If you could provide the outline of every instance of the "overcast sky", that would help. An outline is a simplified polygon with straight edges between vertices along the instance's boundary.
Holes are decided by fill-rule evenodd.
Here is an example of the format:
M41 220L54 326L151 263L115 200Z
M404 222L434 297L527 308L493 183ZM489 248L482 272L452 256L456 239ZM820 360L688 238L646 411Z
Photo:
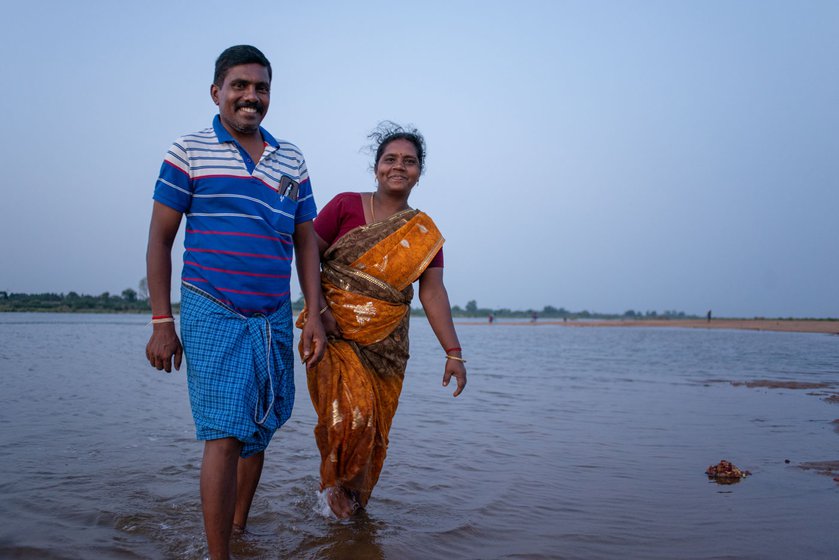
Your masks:
M0 206L0 291L118 293L142 279L152 191L163 155L176 136L209 126L216 109L208 95L216 56L231 44L250 43L262 49L274 66L272 104L263 125L275 136L295 142L306 155L318 206L342 191L369 191L373 184L365 135L383 118L416 124L428 142L427 171L412 195L411 204L431 214L447 239L445 277L452 304L521 309L551 305L577 311L675 310L723 316L839 317L839 1L593 1L253 2L201 2L4 2L2 28L2 202ZM174 252L179 272L181 248Z

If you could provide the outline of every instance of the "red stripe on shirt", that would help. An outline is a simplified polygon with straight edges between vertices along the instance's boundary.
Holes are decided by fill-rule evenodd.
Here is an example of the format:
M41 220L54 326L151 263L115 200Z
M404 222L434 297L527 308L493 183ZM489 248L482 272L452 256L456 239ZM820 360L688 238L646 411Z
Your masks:
M253 177L262 183L267 187L271 189L271 190L275 192L279 192L279 189L277 188L272 187L271 185L265 182L265 181L258 177Z
M185 261L183 262L201 269L228 274L250 276L254 277L273 278L283 279L290 278L290 275L282 275L262 273L255 273L210 267L201 265L193 261Z
M240 232L232 232L209 230L199 230L187 229L186 233L194 234L217 235L223 235L249 237L277 241L288 245L292 245L292 241L281 237L276 237Z
M173 163L165 159L163 163L167 164L172 167L176 170L179 171L188 177L189 177L189 173L185 170L181 168Z
M257 292L237 290L224 288L215 288L219 291L223 292L227 292L245 295L265 296L272 297L283 297L289 295L290 292L276 293L271 293Z
M278 193L278 188L273 187L260 178L252 175L243 176L235 175L219 174L217 175L204 175L196 176L194 180L213 179L221 178L232 179L238 179L245 180L254 179L258 181L268 188L272 190L274 193Z
M199 249L190 247L186 247L187 251L192 252L200 253L221 254L265 259L287 261L292 259L288 257L282 257L274 255L257 254L234 251L207 249Z

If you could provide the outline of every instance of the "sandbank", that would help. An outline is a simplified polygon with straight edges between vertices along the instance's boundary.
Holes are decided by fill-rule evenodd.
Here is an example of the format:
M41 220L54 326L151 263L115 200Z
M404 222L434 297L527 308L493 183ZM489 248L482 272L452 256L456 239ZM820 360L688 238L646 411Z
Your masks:
M533 326L546 325L558 325L570 327L665 327L707 329L728 329L833 334L839 335L839 320L808 320L786 319L734 319L716 318L709 321L704 319L682 320L678 319L606 320L546 320L511 322L496 320L494 324L487 323L457 323L464 325L484 325L491 326L500 324L507 325Z

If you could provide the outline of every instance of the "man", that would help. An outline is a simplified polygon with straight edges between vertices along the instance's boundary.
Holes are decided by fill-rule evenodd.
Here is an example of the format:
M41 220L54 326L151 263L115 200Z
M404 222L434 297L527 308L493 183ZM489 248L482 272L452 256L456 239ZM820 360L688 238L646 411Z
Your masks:
M317 212L303 155L294 144L276 140L260 126L270 103L271 65L256 47L241 45L228 48L217 58L210 94L219 111L210 128L178 138L165 157L155 189L147 256L147 276L153 316L153 331L145 353L152 366L167 372L180 368L183 353L187 358L187 379L197 438L205 443L200 479L201 499L210 557L228 559L231 532L243 531L263 466L264 452L274 432L289 418L294 400L292 329L289 291L292 251L296 251L297 272L306 302L320 301L319 258L312 222ZM170 303L171 251L183 214L186 218L181 295L181 343L174 327ZM312 313L302 330L301 339L305 366L314 366L323 356L326 340L319 313Z

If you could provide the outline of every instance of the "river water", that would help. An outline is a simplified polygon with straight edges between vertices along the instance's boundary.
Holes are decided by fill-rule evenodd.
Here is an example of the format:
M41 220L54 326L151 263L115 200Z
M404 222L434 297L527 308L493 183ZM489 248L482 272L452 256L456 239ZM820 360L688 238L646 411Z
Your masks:
M424 319L411 321L412 354L384 471L364 515L344 523L323 516L317 497L318 454L312 434L314 419L302 369L296 370L297 398L294 415L268 448L262 482L253 505L248 534L234 543L235 558L424 559L770 559L839 557L839 486L832 477L799 468L803 462L839 460L839 436L834 429L839 406L824 400L832 391L755 388L733 385L731 381L770 380L833 383L839 392L839 336L809 334L654 328L568 328L560 325L479 323L457 325L471 376L465 393L456 399L440 385L443 355ZM202 444L195 441L183 373L162 374L145 364L148 317L111 315L0 314L0 558L65 559L198 559L206 557L198 491ZM753 474L737 485L721 486L706 479L705 468L726 458Z

